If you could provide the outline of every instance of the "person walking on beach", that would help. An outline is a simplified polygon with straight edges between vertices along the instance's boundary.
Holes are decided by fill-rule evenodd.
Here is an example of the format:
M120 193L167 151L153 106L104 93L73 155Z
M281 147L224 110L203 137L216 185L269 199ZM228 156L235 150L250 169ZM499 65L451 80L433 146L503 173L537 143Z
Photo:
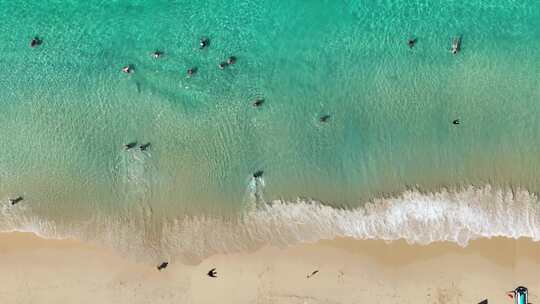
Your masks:
M216 278L217 278L217 275L216 268L211 269L210 272L209 270L207 274L209 277Z
M168 266L168 262L162 262L161 264L157 266L157 270L160 271L164 269Z
M19 196L15 198L9 198L8 200L12 206L17 204L22 201L23 201L23 197L21 196Z
M320 270L316 270L314 271L310 274L309 274L306 276L308 279L312 277L318 273L319 271Z

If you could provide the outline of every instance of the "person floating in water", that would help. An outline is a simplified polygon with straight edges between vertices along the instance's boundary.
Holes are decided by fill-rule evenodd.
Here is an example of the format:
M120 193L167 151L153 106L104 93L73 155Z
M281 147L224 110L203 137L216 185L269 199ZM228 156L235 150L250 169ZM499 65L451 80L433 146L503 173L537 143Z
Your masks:
M196 68L198 67L191 67L193 68L189 68L187 71L187 75L191 77L192 76L196 74L198 69Z
M8 201L9 201L11 205L15 205L20 202L23 201L23 197L21 196L19 196L15 198L9 198Z
M162 262L161 264L157 266L157 270L160 271L164 269L168 266L168 262Z
M328 122L331 116L329 115L324 115L319 118L320 122L324 123Z
M455 36L452 42L452 46L451 50L452 54L457 54L461 49L461 36L457 36L456 38Z
M135 141L133 142L131 142L124 145L124 149L127 150L129 150L133 148L137 145L137 142Z
M263 175L264 171L263 170L260 170L256 171L253 175L254 178L261 178Z
M209 277L216 278L217 278L217 275L216 268L211 269L210 272L209 270L207 274Z
M253 106L255 107L259 107L262 106L265 101L263 98L259 98L257 99L253 102Z
M158 58L160 58L163 54L164 53L158 50L155 50L152 54L153 57L157 59Z
M417 41L417 39L415 38L409 38L407 43L409 47L409 48L413 48L415 45Z
M236 63L237 59L235 56L230 56L227 60L227 64L230 65L232 65Z
M134 68L131 64L129 65L128 65L122 68L122 72L129 74L130 74L134 72Z
M146 151L151 145L151 144L149 141L148 143L140 145L139 147L141 151Z
M222 62L220 63L219 63L218 67L223 70L224 69L229 65L227 62Z
M456 119L451 122L455 125L459 125L460 124L460 120L458 119Z
M200 40L199 47L201 49L203 49L209 46L210 42L210 40L208 38L204 37L203 36Z
M42 44L42 40L38 37L34 37L31 41L29 46L33 48L38 46Z

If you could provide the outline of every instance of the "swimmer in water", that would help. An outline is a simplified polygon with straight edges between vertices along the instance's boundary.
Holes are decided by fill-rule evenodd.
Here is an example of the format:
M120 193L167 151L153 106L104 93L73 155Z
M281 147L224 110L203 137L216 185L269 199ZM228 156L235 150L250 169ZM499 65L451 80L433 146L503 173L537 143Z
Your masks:
M407 43L409 47L409 48L413 48L415 45L417 41L417 39L415 38L409 38Z
M124 149L127 150L129 150L133 148L137 145L137 142L135 141L133 142L131 142L124 145Z
M320 122L325 123L329 121L327 120L329 120L331 116L329 115L324 115L319 118Z
M30 44L30 48L31 47L33 48L38 46L42 44L42 40L40 38L36 37L35 37L31 40Z
M454 37L453 41L452 42L452 46L451 50L452 54L456 54L460 51L461 47L461 36L457 36L459 37Z
M211 41L207 38L204 37L200 39L199 48L202 49L203 49L209 46L210 42Z
M219 63L218 67L223 70L224 68L228 66L228 63L226 62L223 62Z
M134 71L134 67L132 65L128 65L122 68L122 72L129 74L133 73Z
M460 124L460 120L458 119L456 119L451 122L455 125L459 125Z
M139 147L141 151L146 151L151 145L151 144L149 141L148 143L140 145Z
M191 67L193 68L189 68L187 71L187 75L191 77L192 76L197 73L197 68L195 67Z
M157 50L153 52L152 55L153 57L157 59L161 57L163 54L164 53L158 50Z
M230 56L227 60L227 64L232 65L236 63L237 59L235 56Z
M254 178L261 178L263 175L264 171L260 170L256 171L253 175Z
M263 105L261 104L263 104L265 100L261 98L256 99L253 103L254 108L255 107L259 107Z

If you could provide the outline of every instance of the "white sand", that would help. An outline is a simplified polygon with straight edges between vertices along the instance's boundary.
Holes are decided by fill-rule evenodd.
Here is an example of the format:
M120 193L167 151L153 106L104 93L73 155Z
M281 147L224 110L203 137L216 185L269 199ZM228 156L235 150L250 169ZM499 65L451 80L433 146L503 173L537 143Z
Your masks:
M505 295L506 291L521 285L529 287L529 301L537 304L540 291L540 244L525 240L498 239L474 241L465 249L452 244L434 244L427 246L410 246L402 242L388 244L378 241L333 240L281 249L265 248L255 252L213 256L196 265L171 264L161 273L154 266L137 263L118 255L113 251L71 240L44 240L28 233L0 234L0 303L198 303L378 303L477 303L487 297L490 303L513 303ZM216 267L219 277L215 279L206 276L207 270ZM320 271L309 279L305 276L315 270Z

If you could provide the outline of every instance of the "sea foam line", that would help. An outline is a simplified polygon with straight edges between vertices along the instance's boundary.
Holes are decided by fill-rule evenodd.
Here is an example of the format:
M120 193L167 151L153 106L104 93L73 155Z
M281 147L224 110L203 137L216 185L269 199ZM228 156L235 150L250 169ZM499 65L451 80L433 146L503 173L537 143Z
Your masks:
M281 246L341 237L348 237L358 239L377 239L389 241L403 239L410 243L425 244L441 241L454 242L465 247L470 240L502 236L512 238L527 237L536 240L540 240L540 207L537 196L524 190L498 190L488 186L479 188L471 187L455 192L445 190L435 193L423 193L416 191L407 191L398 197L376 200L354 210L337 209L311 201L299 200L295 203L276 201L260 209L248 213L236 222L226 222L217 219L203 218L179 221L166 229L174 238L173 244L181 245L175 248L180 251L191 244L203 256L215 252L223 252L250 249L257 245L266 244ZM195 237L204 234L204 238Z
M140 221L125 219L121 221L104 215L98 215L90 221L78 226L62 227L51 221L44 221L37 216L29 215L22 210L17 222L11 220L12 227L6 227L6 221L0 227L4 231L29 231L48 238L62 238L71 237L106 244L122 251L153 258L182 255L188 257L203 258L213 254L251 250L267 245L284 246L340 237L359 239L377 239L389 241L403 239L410 243L421 244L443 241L454 242L465 247L469 241L480 238L503 237L515 238L527 237L536 241L540 240L540 206L536 195L521 189L495 189L488 185L483 187L469 187L456 191L444 190L434 193L423 193L413 190L407 191L396 197L375 200L353 210L338 209L313 201L299 199L295 202L275 201L245 213L235 219L225 219L218 217L188 217L160 223L157 233L145 233ZM7 215L4 207L3 218Z

